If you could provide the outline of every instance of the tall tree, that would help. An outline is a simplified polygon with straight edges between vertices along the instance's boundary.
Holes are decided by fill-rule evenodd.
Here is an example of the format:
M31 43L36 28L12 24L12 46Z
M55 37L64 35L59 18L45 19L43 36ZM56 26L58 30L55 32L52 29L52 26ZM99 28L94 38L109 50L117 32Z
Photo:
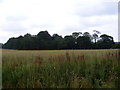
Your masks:
M73 32L72 34L73 38L77 39L79 36L80 35L83 33L79 32Z
M63 37L57 34L53 34L52 39L53 37L52 49L57 49L58 50L66 48L65 47L65 43L63 38L61 38Z
M98 34L100 34L100 32L96 30L93 30L94 34L93 33L93 38L95 42L96 45L96 43L98 38Z
M72 37L74 36L68 35L70 36L66 36L65 35L64 40L66 44L66 49L75 49L76 47L75 40L76 39Z
M4 44L3 48L10 49L17 49L18 47L18 45L17 38L13 38L15 37L11 38Z
M46 50L51 49L51 44L52 42L51 43L52 39L51 35L47 32L49 31L42 31L38 33L37 36L38 43L39 47L39 49L45 49Z
M114 43L113 37L105 34L104 34L100 36L100 39L97 44L99 48L108 49L113 47Z
M79 36L81 37L77 38L77 48L80 49L91 49L92 47L92 43L90 37L86 36Z

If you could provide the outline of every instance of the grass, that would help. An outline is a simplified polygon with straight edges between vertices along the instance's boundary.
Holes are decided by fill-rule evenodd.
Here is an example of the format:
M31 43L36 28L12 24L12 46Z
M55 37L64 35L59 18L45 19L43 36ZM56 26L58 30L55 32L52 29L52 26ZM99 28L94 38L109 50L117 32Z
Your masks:
M118 65L119 56L120 54L119 50L115 50L109 49L111 50L54 50L48 51L50 50L40 51L30 51L6 50L2 50L3 55L2 56L2 82L3 88L120 88L119 84L120 78L119 80L120 69Z

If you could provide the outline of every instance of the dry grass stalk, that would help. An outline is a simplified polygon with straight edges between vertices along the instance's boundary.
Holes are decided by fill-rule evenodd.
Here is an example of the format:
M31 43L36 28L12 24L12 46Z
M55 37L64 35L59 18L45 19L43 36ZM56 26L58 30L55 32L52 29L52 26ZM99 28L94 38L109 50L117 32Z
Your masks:
M35 59L35 64L39 65L42 64L43 58L39 56L36 56Z
M54 61L54 59L51 55L48 59L50 62Z
M78 61L85 60L85 58L84 54L82 55L78 55L77 58Z
M66 58L69 63L70 61L70 56L68 52L66 52Z
M62 63L64 62L65 58L65 56L63 55L59 55L57 58L59 63L63 64Z

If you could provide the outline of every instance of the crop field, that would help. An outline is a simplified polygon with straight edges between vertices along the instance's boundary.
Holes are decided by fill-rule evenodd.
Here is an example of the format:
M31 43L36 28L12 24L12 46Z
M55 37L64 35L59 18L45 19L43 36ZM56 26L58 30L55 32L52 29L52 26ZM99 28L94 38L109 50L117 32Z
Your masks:
M120 88L120 80L119 75L120 77L120 70L119 63L120 57L119 59L120 54L119 50L115 49L110 49L106 50L42 50L37 51L32 50L27 51L21 50L2 50L2 87L5 88Z

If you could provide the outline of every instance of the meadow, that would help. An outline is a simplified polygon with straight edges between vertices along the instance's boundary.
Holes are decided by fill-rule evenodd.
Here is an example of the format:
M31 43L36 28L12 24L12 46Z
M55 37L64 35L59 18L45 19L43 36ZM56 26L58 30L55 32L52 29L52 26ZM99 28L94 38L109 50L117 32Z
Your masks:
M39 51L30 50L26 51L22 50L4 50L6 49L2 50L2 87L5 88L120 88L120 80L119 75L120 77L120 72L119 61L120 51L116 49L109 49L103 50L105 49L99 50L37 50Z

